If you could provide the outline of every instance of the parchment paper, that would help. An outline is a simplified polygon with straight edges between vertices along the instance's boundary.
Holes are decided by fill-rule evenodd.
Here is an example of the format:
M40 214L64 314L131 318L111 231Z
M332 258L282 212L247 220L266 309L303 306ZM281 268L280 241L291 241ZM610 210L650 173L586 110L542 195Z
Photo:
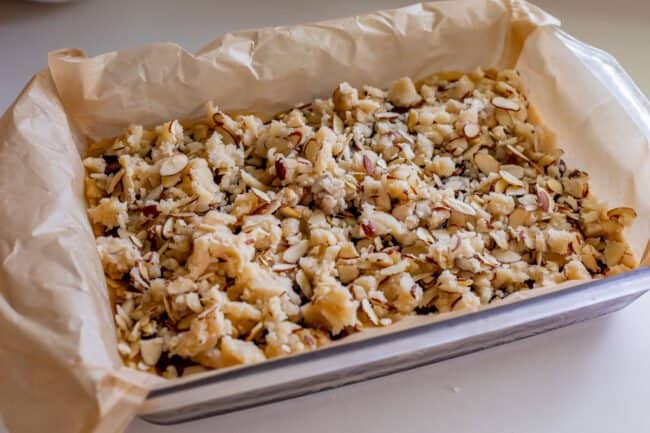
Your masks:
M439 70L470 70L478 66L518 67L532 102L565 151L567 163L592 173L594 192L610 206L634 206L639 216L628 237L635 252L640 258L650 234L650 202L642 188L650 183L650 139L627 114L626 108L558 38L552 27L560 22L534 6L517 0L471 0L425 4L317 24L237 32L219 38L194 55L173 43L158 44L86 58L80 50L70 49L50 53L49 68L36 75L0 121L0 410L9 430L18 433L122 432L150 388L162 380L124 368L116 352L113 322L103 274L86 214L83 196L83 169L80 157L88 139L114 136L131 123L153 124L173 118L186 119L203 115L206 101L212 100L225 110L249 110L272 113L296 103L327 96L339 81L384 86L405 74L419 79ZM423 316L408 321L416 325L435 319ZM532 296L553 289L529 291Z

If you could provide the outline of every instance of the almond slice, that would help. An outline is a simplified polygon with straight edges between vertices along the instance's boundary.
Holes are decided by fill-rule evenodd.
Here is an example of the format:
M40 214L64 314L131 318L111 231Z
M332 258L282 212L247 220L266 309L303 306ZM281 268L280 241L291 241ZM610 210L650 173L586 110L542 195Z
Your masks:
M188 157L185 154L179 153L164 159L161 163L160 168L160 176L171 176L175 175L179 173L188 165L189 161Z
M460 213L471 216L475 216L476 212L474 208L467 204L459 200L452 198L446 198L444 201L450 208Z
M477 257L488 266L495 267L499 266L499 261L493 256L487 253L482 253L484 254L478 254Z
M297 263L300 258L304 256L307 252L309 247L309 240L302 240L297 243L286 249L283 254L283 258L285 262L292 263Z
M553 192L557 194L562 194L563 190L562 184L557 180L552 178L549 178L546 183L549 189Z
M125 170L123 168L113 175L106 188L106 192L109 194L112 194L114 190L117 185L121 180L125 174Z
M400 273L405 272L409 265L409 261L404 259L391 266L382 269L378 271L378 274L382 276L388 276Z
M539 208L544 212L548 212L553 210L553 203L551 198L547 191L542 188L541 189L538 185L537 190L537 196Z
M168 218L165 222L162 228L161 235L162 233L163 238L168 239L172 237L173 235L173 226L174 222L173 218Z
M473 138L477 137L480 133L480 129L479 125L472 123L467 123L463 128L463 132L466 138L472 139Z
M519 226L525 225L528 220L530 215L528 211L523 208L518 207L510 214L509 219L509 225L515 228Z
M415 232L417 238L425 242L429 243L433 243L435 241L434 240L430 233L426 228L422 227L418 227Z
M362 158L363 164L365 170L369 176L373 176L374 174L374 164L373 162L368 155L364 154Z
M379 320L372 306L368 300L369 299L362 299L361 302L361 307L364 312L367 316L370 321L376 326L379 324Z
M491 102L497 108L509 111L519 111L520 107L517 102L503 97L499 96L492 98Z
M494 257L500 262L505 264L514 263L521 260L521 256L517 253L513 251L509 250L500 249L496 249L491 252Z
M299 269L296 274L296 282L305 296L311 299L313 293L311 283L302 269Z
M282 207L279 209L279 213L283 216L289 218L302 218L302 214L295 208L289 207L284 206L286 207Z
M144 289L148 290L150 287L149 283L145 280L141 274L140 269L140 261L138 266L131 269L129 274L135 287L140 289Z
M519 179L523 178L525 173L524 169L522 166L513 164L505 164L501 165L500 169L506 171L511 174L515 177Z
M138 271L140 275L144 281L149 282L150 279L148 270L144 262L142 261L138 261Z
M375 114L375 118L379 120L393 119L397 119L401 116L397 113L393 112L382 112Z
M488 153L482 152L478 152L474 157L474 161L479 170L485 174L489 174L493 172L498 172L500 167L499 163L493 156Z
M262 191L265 191L269 188L261 182L243 169L241 169L240 172L241 177L243 182L247 185L252 188L255 188Z
M508 171L501 169L503 170L499 170L499 174L503 180L505 180L508 184L518 186L522 186L524 185L522 181L514 176L509 172Z
M287 140L291 142L295 145L293 147L300 145L303 139L303 135L302 132L298 131L294 131L287 136Z
M163 341L163 337L159 337L151 339L140 340L140 352L144 363L150 366L154 366L158 361L162 355Z
M494 191L498 193L503 193L505 192L507 187L508 187L508 183L504 180L502 179L498 179L494 184Z
M275 272L285 272L290 271L296 269L297 265L296 264L286 263L278 263L274 265L273 265L271 269Z
M263 201L267 203L271 202L271 199L265 192L258 189L254 187L251 188L251 189L254 194Z
M129 234L128 238L138 249L142 249L143 245L139 238L132 234Z

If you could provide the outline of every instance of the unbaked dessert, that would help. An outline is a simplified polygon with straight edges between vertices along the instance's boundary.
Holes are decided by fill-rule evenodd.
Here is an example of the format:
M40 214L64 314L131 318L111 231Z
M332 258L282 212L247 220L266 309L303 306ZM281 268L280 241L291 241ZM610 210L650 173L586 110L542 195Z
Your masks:
M636 217L633 209L622 207L609 210L590 193L588 173L567 167L549 132L532 119L524 88L516 70L479 70L469 73L440 73L415 84L410 78L398 79L388 90L339 84L331 97L296 106L269 119L255 114L230 115L211 105L205 119L185 122L173 120L152 128L132 124L120 137L91 144L84 165L88 173L84 184L91 218L114 309L119 351L128 366L173 377L201 369L227 367L310 350L365 327L387 326L404 316L476 308L519 291L574 280L597 278L630 270L637 264L621 233Z

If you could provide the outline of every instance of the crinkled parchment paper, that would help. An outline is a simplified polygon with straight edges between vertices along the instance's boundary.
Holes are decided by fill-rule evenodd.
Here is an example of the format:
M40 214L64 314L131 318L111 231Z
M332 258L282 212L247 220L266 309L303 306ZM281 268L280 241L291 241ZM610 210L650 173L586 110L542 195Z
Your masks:
M640 215L628 235L634 251L640 257L649 237L650 203L642 188L650 184L650 139L628 115L628 110L556 36L557 20L532 5L517 0L470 0L415 5L406 8L315 24L238 32L221 37L194 55L175 44L158 44L86 58L80 50L63 50L49 54L49 67L35 76L0 121L0 393L0 411L11 432L24 433L122 432L150 388L162 379L125 369L117 354L110 304L83 197L83 169L80 157L88 139L115 135L131 123L150 124L172 119L202 116L206 101L212 100L225 110L249 110L272 113L296 103L326 96L341 81L382 86L406 74L419 79L439 70L469 70L479 66L517 66L529 91L532 103L565 150L567 163L592 174L594 191L611 206L633 206ZM425 316L412 319L414 325L436 319Z

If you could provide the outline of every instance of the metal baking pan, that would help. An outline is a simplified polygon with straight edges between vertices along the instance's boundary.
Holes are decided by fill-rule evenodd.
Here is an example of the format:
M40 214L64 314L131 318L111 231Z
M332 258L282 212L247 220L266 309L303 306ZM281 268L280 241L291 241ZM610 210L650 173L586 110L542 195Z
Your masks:
M461 316L351 343L331 346L312 352L238 368L209 376L199 376L163 385L151 391L140 413L141 418L156 424L173 424L226 413L333 388L378 377L459 356L583 321L621 309L650 289L650 268L647 267L614 277L592 281L569 288L531 298L478 311ZM635 123L650 136L650 103L622 69L613 57L581 42L557 29L560 38L619 100Z
M596 317L621 309L650 289L650 268L646 267L615 277L594 281L537 297L468 314L463 316L344 345L323 348L317 351L242 367L213 376L165 386L151 391L140 414L145 420L158 424L173 424L248 408L366 380L440 361L495 346Z

